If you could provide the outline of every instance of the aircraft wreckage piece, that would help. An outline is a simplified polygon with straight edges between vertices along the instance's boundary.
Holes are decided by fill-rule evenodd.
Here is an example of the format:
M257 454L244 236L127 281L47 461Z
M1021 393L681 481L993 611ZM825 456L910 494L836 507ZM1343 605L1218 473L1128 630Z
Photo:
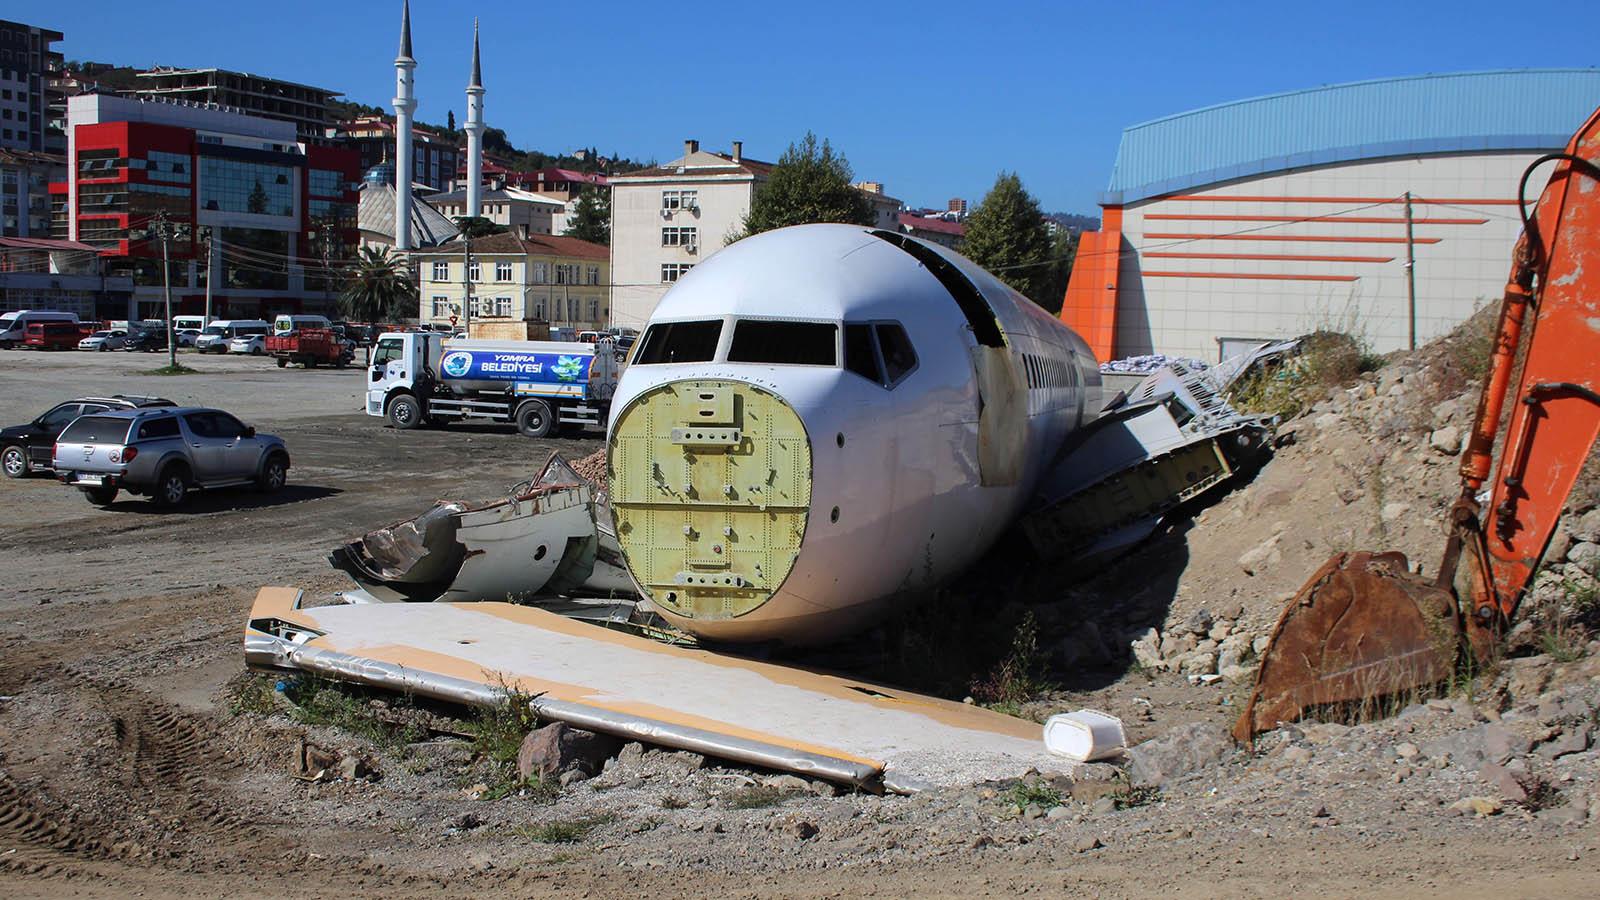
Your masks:
M538 716L595 731L743 763L800 773L869 789L902 792L1024 775L1029 770L1067 772L1073 765L1047 753L1039 725L980 708L811 671L671 645L577 621L537 608L506 603L342 605L302 609L300 590L266 586L256 596L245 633L245 659L252 669L295 671L478 706L502 702L507 687L535 696L530 705Z
M382 602L524 600L537 595L565 594L587 587L598 592L619 591L632 595L613 536L596 529L596 488L577 475L559 455L553 454L538 477L514 486L503 499L480 504L441 500L421 515L371 532L332 551L328 562L354 579L363 595Z

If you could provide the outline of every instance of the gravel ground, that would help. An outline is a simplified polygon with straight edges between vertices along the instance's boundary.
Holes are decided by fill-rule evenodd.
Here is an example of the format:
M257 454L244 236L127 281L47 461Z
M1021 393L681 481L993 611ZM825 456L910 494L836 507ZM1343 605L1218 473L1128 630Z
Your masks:
M303 726L286 715L231 711L228 687L241 673L240 627L257 586L283 583L325 593L344 586L322 557L340 540L415 513L439 497L490 497L536 470L552 449L577 460L600 448L598 439L531 442L502 427L464 426L399 434L359 412L363 370L277 370L269 360L200 358L201 376L140 377L162 361L154 355L0 352L0 422L23 421L59 400L99 392L151 393L221 407L288 441L296 465L280 498L221 491L178 513L157 514L134 498L98 510L47 477L0 482L5 519L0 619L0 889L5 896L411 896L684 893L749 896L873 896L1085 893L1108 896L1452 895L1470 897L1587 895L1600 866L1594 724L1600 717L1600 645L1510 661L1454 694L1357 726L1305 723L1270 732L1248 753L1223 739L1242 683L1190 680L1234 632L1252 638L1268 626L1282 595L1341 543L1398 542L1423 560L1439 541L1433 502L1451 479L1415 426L1379 435L1367 425L1395 412L1375 399L1382 381L1294 422L1301 437L1255 480L1118 565L1073 583L1047 563L1006 579L1044 627L1044 650L1071 678L1023 711L1036 716L1087 705L1122 715L1138 748L1132 765L1100 767L1076 783L1039 778L902 797L839 793L824 784L631 745L601 771L554 796L486 798L472 783L481 767L469 742L444 732L404 747L377 747L345 731ZM370 763L374 775L312 782L296 776L297 749L303 740ZM1362 451L1394 446L1375 478ZM1133 664L1154 628L1153 660ZM1414 509L1385 519L1382 506L1399 501ZM1346 497L1358 473L1364 496Z

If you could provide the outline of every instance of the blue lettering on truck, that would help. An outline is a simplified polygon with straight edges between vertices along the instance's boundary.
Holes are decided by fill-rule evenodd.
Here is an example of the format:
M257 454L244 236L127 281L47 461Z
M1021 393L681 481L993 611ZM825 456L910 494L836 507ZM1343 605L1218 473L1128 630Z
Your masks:
M560 354L459 350L454 350L445 354L440 365L445 378L459 380L492 380L521 382L534 381L561 383L587 383L592 357Z

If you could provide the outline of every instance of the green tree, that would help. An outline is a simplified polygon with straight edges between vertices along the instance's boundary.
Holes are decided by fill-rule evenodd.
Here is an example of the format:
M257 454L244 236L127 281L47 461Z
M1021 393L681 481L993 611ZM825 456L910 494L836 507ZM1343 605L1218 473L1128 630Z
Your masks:
M246 202L248 212L257 214L266 213L269 201L269 197L261 181L257 179L251 192L247 195Z
M359 251L345 287L339 298L339 306L344 316L351 321L370 323L394 321L401 310L415 308L418 298L418 290L404 261L392 255L387 247L364 246ZM366 349L366 362L370 366L372 349L370 343Z
M456 133L456 121L453 109L447 111L447 119L446 130L452 133Z
M1079 243L1079 235L1070 231L1065 227L1059 227L1053 237L1049 255L1053 261L1050 265L1043 267L1047 273L1044 291L1040 305L1053 314L1059 313L1062 305Z
M730 241L766 231L791 225L828 222L866 225L874 222L871 207L864 193L851 186L853 172L845 156L835 152L826 138L820 141L809 130L800 141L790 145L770 172L767 180L755 191L749 212L743 220L741 230L730 237Z
M1049 308L1053 268L1048 262L1052 257L1053 242L1037 201L1028 193L1016 173L1002 172L984 199L968 217L962 253L1044 308ZM1058 296L1052 299L1058 309L1062 298Z
M462 235L469 238L474 238L507 232L508 228L497 224L483 216L470 217L466 216L458 216L453 220Z
M592 185L584 187L564 235L603 245L609 245L611 221L611 201L609 192Z

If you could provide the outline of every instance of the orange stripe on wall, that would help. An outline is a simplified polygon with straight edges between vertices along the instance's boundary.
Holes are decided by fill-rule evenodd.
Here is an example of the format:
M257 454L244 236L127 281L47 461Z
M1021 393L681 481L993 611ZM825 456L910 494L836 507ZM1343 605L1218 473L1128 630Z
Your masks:
M1143 217L1147 220L1292 222L1308 221L1305 216L1253 215L1154 214L1153 214ZM1316 222L1376 224L1405 224L1407 219L1402 217L1336 216L1315 217ZM1414 225L1482 225L1490 220L1483 218L1413 218Z
M1217 278L1238 279L1271 280L1322 281L1351 282L1358 280L1358 276L1348 275L1285 274L1281 273L1241 273L1166 271L1146 270L1142 274L1147 277Z
M1149 232L1144 234L1144 238L1157 239L1286 241L1313 242L1386 243L1404 244L1408 241L1406 237L1378 237L1311 235L1302 236L1288 235L1244 234L1165 233ZM1436 237L1428 238L1417 237L1411 241L1417 244L1438 244L1442 239Z
M1170 195L1158 199L1197 201L1278 203L1286 202L1305 203L1350 203L1403 205L1405 199L1398 197L1348 197L1326 196L1282 196L1278 197L1234 195ZM1516 206L1518 201L1514 199L1467 198L1428 198L1412 196L1412 204Z
M1076 260L1071 272L1060 315L1060 319L1088 343L1097 360L1104 361L1112 358L1115 336L1120 254L1122 238L1120 230L1120 210L1108 208L1105 213L1101 231L1083 233L1080 237Z
M1272 260L1369 263L1387 263L1395 261L1395 257L1318 255L1302 254L1197 253L1189 252L1144 252L1141 257L1148 258L1219 259L1232 260Z

